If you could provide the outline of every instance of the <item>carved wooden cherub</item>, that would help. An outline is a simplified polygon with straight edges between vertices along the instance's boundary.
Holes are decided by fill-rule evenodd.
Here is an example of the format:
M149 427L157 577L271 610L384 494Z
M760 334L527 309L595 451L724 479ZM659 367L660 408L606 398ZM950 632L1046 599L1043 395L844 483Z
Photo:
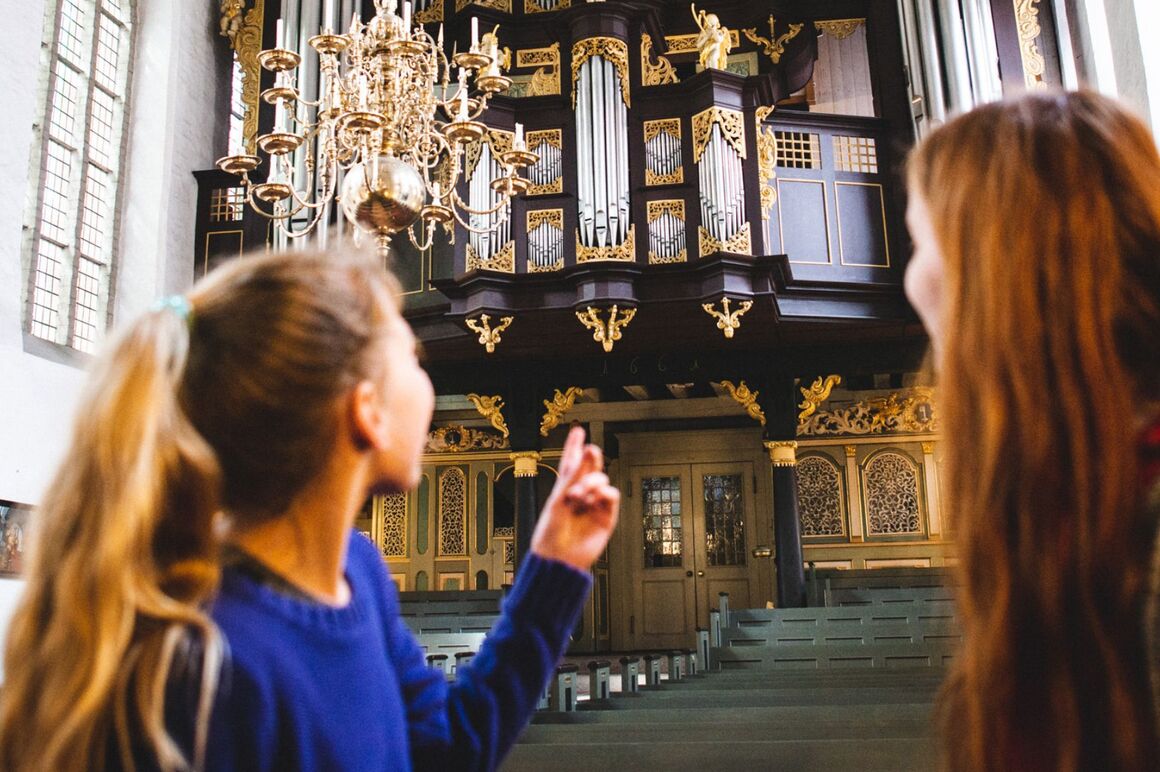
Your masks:
M233 46L243 22L242 14L245 4L244 0L222 0L220 7L221 16L219 23L219 30L221 35L228 38Z
M699 52L699 62L703 68L726 69L728 56L732 46L730 31L720 24L718 17L714 14L696 10L695 4L691 4L691 9L693 17L699 28L700 32L695 44Z

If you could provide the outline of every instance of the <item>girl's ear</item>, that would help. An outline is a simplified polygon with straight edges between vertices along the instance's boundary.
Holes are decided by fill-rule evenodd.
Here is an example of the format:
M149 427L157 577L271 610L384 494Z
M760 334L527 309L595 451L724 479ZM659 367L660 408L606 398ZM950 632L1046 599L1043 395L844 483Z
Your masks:
M360 449L382 449L387 447L388 421L379 389L374 383L368 380L362 380L355 387L350 396L353 440Z

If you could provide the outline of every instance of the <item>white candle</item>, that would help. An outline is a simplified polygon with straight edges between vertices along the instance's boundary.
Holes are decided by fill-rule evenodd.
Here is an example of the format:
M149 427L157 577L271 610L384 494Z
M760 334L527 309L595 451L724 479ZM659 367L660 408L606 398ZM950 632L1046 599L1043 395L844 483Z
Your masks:
M410 35L411 27L411 14L412 10L410 2L403 2L403 14L402 18L405 34Z
M442 197L441 184L436 180L433 184L433 191L432 195L433 199L433 203L438 204Z
M474 49L478 47L478 19L475 17L471 17L471 48Z
M325 0L323 14L323 30L329 32L331 29L334 22L334 13L333 0Z
M276 20L275 31L275 49L283 49L284 27L284 21L280 18Z
M284 100L278 99L275 105L275 110L274 129L275 133L281 133L286 131L286 113Z
M441 22L438 29L437 42L437 48L442 51L443 48L444 32L442 23Z
M515 136L514 141L517 146L522 146L524 142L524 129L523 124L517 122L515 125Z
M459 107L458 120L467 120L468 116L468 107L467 90L465 82L461 79L460 89L458 94L459 98Z

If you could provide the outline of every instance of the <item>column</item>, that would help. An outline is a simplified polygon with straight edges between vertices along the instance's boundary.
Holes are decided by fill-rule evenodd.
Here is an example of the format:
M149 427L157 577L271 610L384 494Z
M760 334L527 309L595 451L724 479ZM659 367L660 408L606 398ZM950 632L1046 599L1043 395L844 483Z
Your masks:
M860 492L858 469L856 457L857 451L857 445L844 445L846 461L845 466L845 473L847 496L848 525L851 542L864 542L862 503Z
M777 606L784 608L806 606L805 584L799 510L796 462L798 411L794 378L786 376L776 376L765 379L761 385L764 398L762 402L767 418L765 447L768 451L772 468L773 512L777 583Z
M537 467L542 455L536 451L519 451L511 453L510 457L514 464L515 490L515 569L517 573L522 560L529 550L531 538L539 514L536 487Z
M934 441L921 442L923 454L923 462L929 527L930 531L929 535L932 540L941 537L943 529L940 510L938 469L934 453Z

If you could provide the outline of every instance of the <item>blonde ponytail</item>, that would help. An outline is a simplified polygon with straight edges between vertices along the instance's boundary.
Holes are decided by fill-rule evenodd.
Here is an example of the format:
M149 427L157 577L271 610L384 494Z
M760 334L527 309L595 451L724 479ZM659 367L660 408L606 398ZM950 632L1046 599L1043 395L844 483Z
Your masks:
M181 383L190 343L189 318L164 307L135 321L97 364L81 402L68 453L39 511L26 591L12 621L4 657L6 680L0 695L0 767L6 770L100 768L109 753L116 753L126 768L133 768L130 737L144 737L164 769L198 767L221 658L220 636L202 608L218 582L214 520L219 507L220 470L214 452L186 417L181 405ZM166 731L164 717L165 688L176 648L191 639L204 651L194 759L187 759Z

